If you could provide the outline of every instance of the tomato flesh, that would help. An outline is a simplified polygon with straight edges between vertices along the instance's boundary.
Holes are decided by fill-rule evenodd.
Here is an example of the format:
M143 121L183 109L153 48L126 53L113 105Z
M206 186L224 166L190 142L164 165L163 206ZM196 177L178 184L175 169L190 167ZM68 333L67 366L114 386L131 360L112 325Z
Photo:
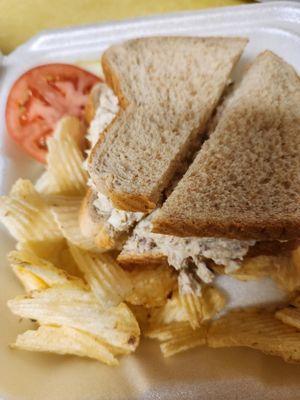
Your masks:
M30 155L40 162L45 162L47 151L47 147L46 142L48 137L52 135L56 124L58 120L67 115L75 116L84 121L84 112L87 99L92 87L101 80L98 77L82 69L72 65L64 64L47 64L31 69L24 74L14 83L9 94L6 107L6 123L8 132L15 141Z

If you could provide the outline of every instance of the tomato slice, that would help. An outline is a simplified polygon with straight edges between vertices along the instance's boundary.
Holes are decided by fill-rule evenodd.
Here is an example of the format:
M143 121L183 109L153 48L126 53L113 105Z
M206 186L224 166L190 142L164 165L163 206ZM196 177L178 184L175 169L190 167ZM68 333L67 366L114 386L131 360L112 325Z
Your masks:
M59 119L66 115L76 116L82 120L84 119L84 111L88 96L92 87L101 80L96 76L82 69L72 65L64 64L47 64L32 69L23 74L13 85L9 94L6 107L6 123L8 132L15 141L30 155L40 162L45 162L47 151L46 139L52 134L56 124Z

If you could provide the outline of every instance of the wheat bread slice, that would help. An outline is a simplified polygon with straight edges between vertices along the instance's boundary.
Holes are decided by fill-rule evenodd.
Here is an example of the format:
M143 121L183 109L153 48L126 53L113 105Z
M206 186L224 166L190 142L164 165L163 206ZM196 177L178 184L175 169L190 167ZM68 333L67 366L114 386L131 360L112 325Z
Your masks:
M199 139L204 132L206 125L224 90L231 72L239 58L247 42L246 38L230 38L212 37L204 38L182 37L154 37L128 41L110 48L102 55L102 63L107 82L111 85L119 100L122 110L112 124L107 128L105 138L95 146L89 159L89 173L98 191L109 196L116 207L124 210L145 212L155 208L163 191L169 184L186 156L197 147Z
M204 144L187 172L163 206L153 222L153 232L181 236L204 236L262 240L288 240L300 237L300 80L294 69L278 56L268 50L257 57L244 76L240 84L227 103L215 130Z

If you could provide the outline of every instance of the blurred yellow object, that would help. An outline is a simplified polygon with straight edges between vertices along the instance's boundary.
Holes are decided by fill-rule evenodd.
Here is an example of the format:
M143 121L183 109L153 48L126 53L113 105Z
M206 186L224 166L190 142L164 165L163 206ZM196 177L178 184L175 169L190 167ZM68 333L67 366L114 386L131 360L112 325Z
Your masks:
M151 1L147 0L48 0L0 0L0 24L1 28L0 43L0 49L5 53L12 51L15 47L21 44L35 34L44 29L64 27L74 25L87 24L105 21L114 20L147 15L185 10L193 10L203 8L242 4L248 2L244 0L164 0L160 1L156 0Z

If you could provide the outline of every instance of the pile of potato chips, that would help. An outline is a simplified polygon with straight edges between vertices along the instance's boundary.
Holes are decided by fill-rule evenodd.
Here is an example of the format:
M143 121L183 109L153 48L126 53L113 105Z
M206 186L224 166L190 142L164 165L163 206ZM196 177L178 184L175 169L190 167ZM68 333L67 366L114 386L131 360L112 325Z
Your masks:
M196 346L207 345L213 347L236 346L248 346L270 354L276 354L288 361L300 361L300 298L295 295L300 286L300 254L298 250L289 255L279 257L263 256L248 260L236 274L236 279L256 279L262 276L271 276L292 295L290 305L280 310L265 310L251 309L232 312L216 319L226 303L225 295L213 286L205 286L200 297L193 294L180 295L178 291L177 272L172 268L165 265L158 266L136 267L125 270L118 265L115 254L101 253L93 238L83 237L79 225L79 210L87 189L87 173L83 166L84 157L81 149L82 125L75 117L65 117L60 122L53 137L48 142L49 151L47 169L34 186L29 180L18 179L8 195L0 197L0 219L17 242L16 249L8 255L11 268L24 287L26 293L8 301L9 309L18 316L36 321L37 327L19 335L12 347L28 350L78 355L92 358L112 366L118 364L117 356L134 352L139 344L141 335L159 340L163 356L169 356Z

